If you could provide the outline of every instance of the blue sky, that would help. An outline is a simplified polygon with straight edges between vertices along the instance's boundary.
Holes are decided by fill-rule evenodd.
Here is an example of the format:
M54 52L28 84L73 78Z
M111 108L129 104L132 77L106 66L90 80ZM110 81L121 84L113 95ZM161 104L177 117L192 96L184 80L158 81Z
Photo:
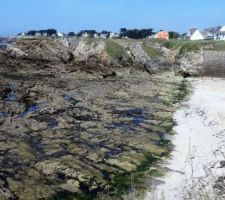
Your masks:
M64 32L74 31L76 32L82 29L108 30L117 31L122 27L133 28L153 28L156 30L162 29L167 30L175 30L181 32L185 32L188 28L193 26L201 28L217 25L225 25L225 0L142 0L0 0L0 35L6 35L15 34L19 32L25 32L32 29L38 29L55 28Z

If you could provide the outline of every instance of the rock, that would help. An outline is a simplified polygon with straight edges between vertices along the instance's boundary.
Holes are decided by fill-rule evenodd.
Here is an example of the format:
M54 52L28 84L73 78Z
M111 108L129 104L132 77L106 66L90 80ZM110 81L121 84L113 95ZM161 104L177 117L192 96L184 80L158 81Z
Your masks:
M129 172L131 172L135 170L136 168L136 166L126 161L124 162L122 162L116 159L110 159L106 162L112 165L117 166L120 168L124 169Z
M221 168L225 168L225 161L220 161L220 166Z
M130 42L123 42L122 44L127 50L128 48L128 55L130 55L133 60L133 62L143 66L150 74L154 73L158 73L164 71L170 71L172 68L172 66L170 58L172 56L172 52L169 50L165 48L161 48L158 56L154 57L149 56L144 50L143 47L143 43L139 42L132 42L128 41ZM152 43L151 45L150 41L148 45L152 46L151 48L155 50L153 51L158 51L157 47L155 47Z
M203 54L202 52L188 52L177 59L175 69L175 73L184 77L195 76L199 76L204 73L203 72L204 63Z
M73 193L79 192L79 188L80 186L79 181L73 180L67 180L65 184L64 182L60 187L65 190Z
M0 69L2 78L0 78L0 106L1 110L0 119L0 164L1 168L0 179L0 191L5 192L4 196L11 195L15 199L50 199L56 196L58 192L76 193L87 187L86 192L91 191L109 190L111 195L115 194L114 175L127 174L136 170L146 159L146 155L153 156L159 158L161 154L166 153L168 149L157 144L161 138L157 135L157 131L162 131L161 125L174 113L174 92L177 88L177 84L181 81L180 77L174 77L172 73L166 73L150 76L144 67L144 63L161 64L168 61L166 57L152 59L141 49L142 45L137 41L133 41L123 44L122 40L114 41L125 51L122 56L111 58L105 49L105 40L63 39L63 41L39 38L32 40L17 40L11 47L17 49L10 56L6 50L0 52ZM4 96L13 92L13 101L8 101ZM159 72L169 72L160 67L153 69ZM164 49L165 53L169 57L170 52ZM130 56L127 52L130 45ZM69 59L72 52L72 60Z

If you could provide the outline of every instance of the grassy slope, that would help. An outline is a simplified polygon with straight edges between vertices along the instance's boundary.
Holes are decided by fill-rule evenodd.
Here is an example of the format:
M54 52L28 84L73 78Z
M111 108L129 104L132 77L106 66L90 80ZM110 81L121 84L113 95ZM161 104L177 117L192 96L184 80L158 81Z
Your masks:
M160 55L160 54L157 50L150 46L151 45L146 42L143 42L142 45L142 47L146 54L150 57L154 58Z
M126 54L126 52L124 48L116 42L113 40L106 40L105 45L106 43L106 47L105 47L107 52L112 58L116 58L118 59L122 57L122 56Z
M201 40L197 41L181 40L171 40L167 41L160 41L158 42L162 44L161 45L169 49L174 50L179 50L178 55L182 55L188 52L192 52L200 50L202 48L206 50L219 51L225 51L225 41L217 41Z

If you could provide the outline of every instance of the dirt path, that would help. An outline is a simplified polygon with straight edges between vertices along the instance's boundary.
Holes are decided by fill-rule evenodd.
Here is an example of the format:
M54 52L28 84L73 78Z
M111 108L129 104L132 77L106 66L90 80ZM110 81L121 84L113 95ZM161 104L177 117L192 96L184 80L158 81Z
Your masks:
M147 193L145 200L156 200L160 199L167 200L198 199L205 199L209 196L212 199L220 199L215 196L215 190L212 189L214 184L217 179L225 174L225 158L224 154L225 134L225 79L211 79L206 79L190 80L193 84L193 93L190 98L190 100L184 103L183 108L175 113L174 118L177 123L175 130L177 133L174 137L173 143L175 147L170 160L163 162L162 166L169 170L165 176L154 181L154 193Z

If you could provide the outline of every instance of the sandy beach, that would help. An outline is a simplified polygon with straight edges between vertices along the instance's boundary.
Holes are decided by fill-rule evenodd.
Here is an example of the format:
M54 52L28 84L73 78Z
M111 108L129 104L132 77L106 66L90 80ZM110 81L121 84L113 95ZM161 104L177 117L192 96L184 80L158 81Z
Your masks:
M154 192L149 192L146 196L145 200L163 199L166 200L199 199L204 199L204 197L208 196L212 199L221 199L215 196L216 192L213 187L218 177L224 176L225 172L224 166L222 165L225 159L224 155L225 131L225 79L205 78L203 79L191 79L190 81L193 86L193 91L190 95L189 100L183 103L182 108L175 113L174 118L177 125L174 129L176 133L173 140L175 147L170 159L162 163L162 166L169 169L165 176L158 179L162 184L154 185ZM225 197L221 197L222 200Z

